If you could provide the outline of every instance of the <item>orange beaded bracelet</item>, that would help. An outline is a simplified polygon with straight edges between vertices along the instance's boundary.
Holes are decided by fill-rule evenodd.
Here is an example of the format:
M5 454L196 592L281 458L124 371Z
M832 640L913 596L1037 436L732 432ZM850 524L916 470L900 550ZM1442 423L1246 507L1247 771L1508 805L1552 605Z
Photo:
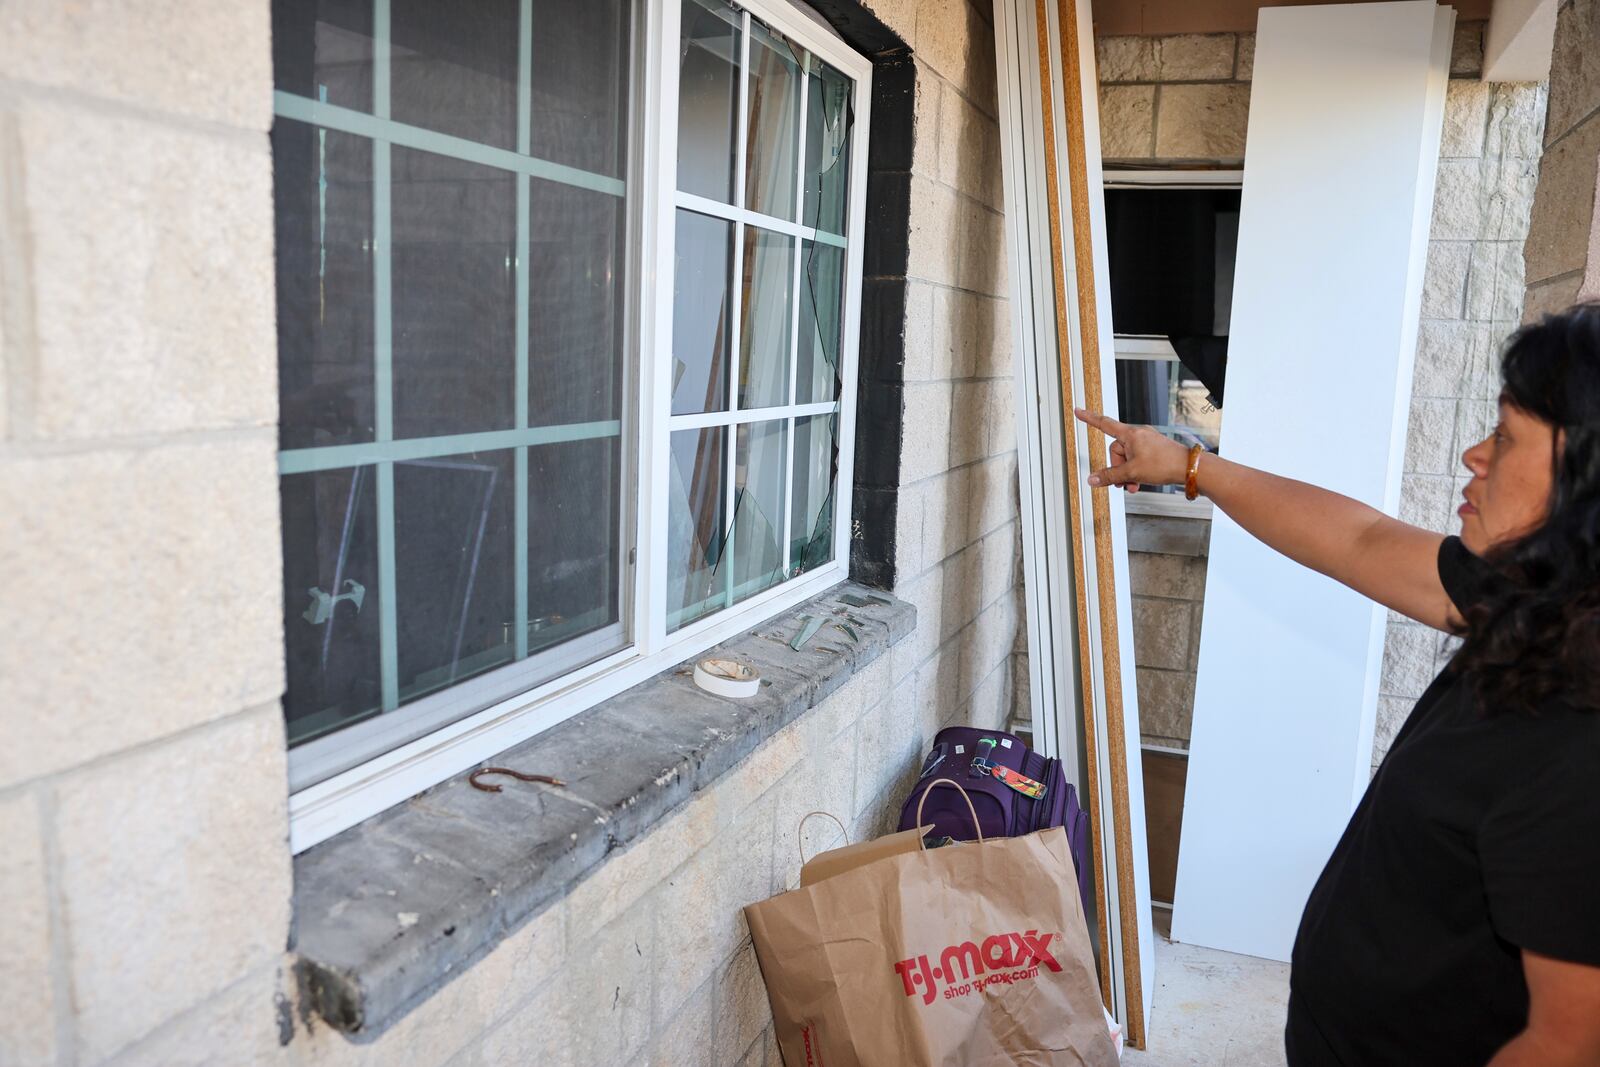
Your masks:
M1185 488L1185 497L1189 500L1195 500L1198 495L1198 463L1205 450L1202 445L1196 444L1190 448L1189 452Z

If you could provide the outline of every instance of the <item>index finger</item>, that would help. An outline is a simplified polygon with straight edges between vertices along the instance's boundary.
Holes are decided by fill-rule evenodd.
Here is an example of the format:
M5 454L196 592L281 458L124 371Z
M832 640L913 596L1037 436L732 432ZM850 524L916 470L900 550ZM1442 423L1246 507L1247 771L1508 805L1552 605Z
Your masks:
M1079 408L1074 408L1074 415L1082 422L1115 438L1119 438L1128 435L1130 427L1108 416Z

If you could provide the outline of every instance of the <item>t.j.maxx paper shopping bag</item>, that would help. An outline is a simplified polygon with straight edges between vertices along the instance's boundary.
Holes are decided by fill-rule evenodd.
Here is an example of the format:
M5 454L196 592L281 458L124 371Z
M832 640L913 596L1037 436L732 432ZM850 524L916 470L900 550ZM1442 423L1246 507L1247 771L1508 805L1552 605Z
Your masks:
M981 1065L1115 1065L1118 1060L1108 1033L1066 834L1059 827L1018 838L995 839L889 856L744 909L772 1007L786 1067L977 1067Z

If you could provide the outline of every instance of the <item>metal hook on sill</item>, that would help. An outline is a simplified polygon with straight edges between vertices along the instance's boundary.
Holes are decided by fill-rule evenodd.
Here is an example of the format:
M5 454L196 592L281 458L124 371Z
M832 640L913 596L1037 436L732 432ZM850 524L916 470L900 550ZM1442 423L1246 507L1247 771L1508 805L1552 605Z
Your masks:
M487 792L497 793L502 791L503 786L498 784L486 784L479 781L480 776L495 774L507 775L526 782L540 782L563 788L566 784L563 780L550 776L524 773L508 768L491 766L476 770L469 777L469 783L476 789Z

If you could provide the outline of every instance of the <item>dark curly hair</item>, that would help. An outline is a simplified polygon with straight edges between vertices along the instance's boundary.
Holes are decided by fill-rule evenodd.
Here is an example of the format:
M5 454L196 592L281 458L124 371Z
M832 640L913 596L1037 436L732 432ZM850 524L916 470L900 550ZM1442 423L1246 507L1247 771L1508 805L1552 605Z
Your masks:
M1502 400L1559 430L1552 456L1554 480L1548 516L1538 528L1487 553L1499 579L1488 584L1484 598L1467 613L1464 644L1452 666L1465 674L1485 711L1535 712L1553 699L1589 710L1600 710L1600 304L1582 304L1519 329L1506 343L1501 360Z

